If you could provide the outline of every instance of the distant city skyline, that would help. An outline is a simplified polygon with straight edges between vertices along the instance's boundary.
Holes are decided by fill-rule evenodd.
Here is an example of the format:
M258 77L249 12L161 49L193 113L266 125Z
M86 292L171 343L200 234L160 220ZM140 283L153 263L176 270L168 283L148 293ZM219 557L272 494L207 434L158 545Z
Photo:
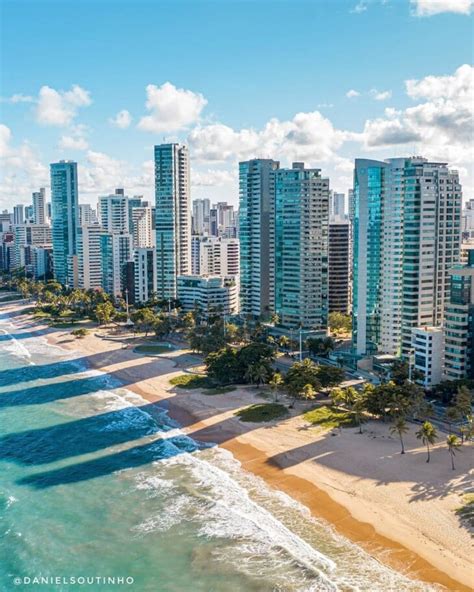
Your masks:
M191 197L238 203L238 160L273 157L287 167L296 160L321 169L335 191L347 193L352 184L354 158L376 158L417 155L444 162L459 170L466 200L473 196L472 149L472 2L455 0L342 0L338 3L319 0L242 1L114 2L81 2L85 10L77 10L77 4L24 0L2 0L2 59L3 63L0 129L0 209L19 203L29 203L32 192L44 186L49 200L49 164L66 158L78 161L80 203L96 204L98 197L122 186L129 195L139 194L152 201L154 192L153 145L173 141L188 145L191 162Z

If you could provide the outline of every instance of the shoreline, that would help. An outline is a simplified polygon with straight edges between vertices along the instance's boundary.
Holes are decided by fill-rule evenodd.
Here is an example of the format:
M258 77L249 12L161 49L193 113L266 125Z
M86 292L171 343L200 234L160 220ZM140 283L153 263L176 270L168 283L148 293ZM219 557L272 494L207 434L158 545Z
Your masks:
M336 532L358 545L381 563L410 578L433 584L439 584L452 591L469 592L473 574L467 551L465 557L456 557L451 549L439 547L439 543L420 527L416 533L416 524L411 525L413 532L403 523L401 515L390 515L391 509L389 505L385 508L369 497L364 501L364 490L360 495L344 482L351 475L339 470L339 475L331 475L327 466L323 466L312 457L312 451L325 436L301 427L301 419L297 414L282 422L283 426L270 424L243 424L234 415L235 409L255 402L255 390L239 388L229 394L213 396L203 395L199 390L187 391L173 388L168 382L171 375L181 373L183 369L172 356L147 357L134 354L132 349L122 349L122 342L105 340L95 336L97 329L84 339L71 341L68 330L50 328L28 315L19 316L20 324L13 316L11 323L26 327L33 327L53 345L85 354L89 367L113 374L124 386L148 401L166 408L171 418L180 424L184 432L199 441L215 443L232 453L243 469L260 477L272 488L281 490L307 507L315 518L321 518L330 524ZM6 303L0 307L7 313L21 310L24 306ZM340 436L330 439L332 444L339 444L344 438ZM354 481L355 487L368 477L363 475ZM452 526L458 523L453 511ZM463 545L470 537L466 530ZM268 433L279 432L280 439ZM89 359L97 354L100 359Z

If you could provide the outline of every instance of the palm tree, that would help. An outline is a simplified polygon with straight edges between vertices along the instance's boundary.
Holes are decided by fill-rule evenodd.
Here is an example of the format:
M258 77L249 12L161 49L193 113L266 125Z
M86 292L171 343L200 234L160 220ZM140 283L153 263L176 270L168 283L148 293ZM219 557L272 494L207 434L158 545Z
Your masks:
M451 458L452 470L455 470L454 459L455 454L457 450L459 450L461 444L459 438L455 435L454 434L450 434L447 438L447 444L448 448Z
M311 400L315 398L316 396L316 391L313 386L312 384L307 384L305 385L304 385L299 394L300 397L305 400Z
M429 422L425 421L420 429L416 434L417 438L422 440L423 444L427 446L427 458L426 462L429 463L430 461L430 444L433 445L436 440L437 436L437 431L435 427Z
M460 418L460 413L457 407L453 406L449 407L448 407L445 413L445 418L448 424L449 433L451 434L452 432L452 424L459 420Z
M278 399L278 395L279 387L280 389L284 382L282 375L278 372L275 372L272 378L269 382L269 385L273 393L273 399L276 403Z
M409 430L404 417L397 417L393 425L389 431L393 434L398 434L400 439L401 447L401 454L405 454L403 435L405 433Z
M258 389L268 378L268 367L263 363L259 363L257 364L253 364L249 366L246 373L246 377L250 382L254 382Z
M287 349L289 345L290 341L288 337L284 335L282 335L278 340L278 344L281 349Z

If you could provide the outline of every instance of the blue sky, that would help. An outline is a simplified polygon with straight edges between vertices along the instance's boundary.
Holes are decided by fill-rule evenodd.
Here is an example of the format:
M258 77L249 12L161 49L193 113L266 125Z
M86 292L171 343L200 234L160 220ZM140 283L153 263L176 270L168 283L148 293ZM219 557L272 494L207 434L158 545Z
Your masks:
M63 157L79 161L80 200L95 203L97 196L123 184L128 192L153 197L152 146L166 139L187 142L191 149L193 196L237 202L236 163L242 158L271 156L287 164L293 159L304 160L330 176L332 187L345 192L351 182L351 160L364 154L376 158L416 153L448 161L461 170L463 184L472 197L471 145L472 135L472 70L467 65L473 64L471 0L256 0L172 1L78 0L46 1L2 0L0 143L3 158L0 191L0 208L30 200L30 192L48 183L48 164Z

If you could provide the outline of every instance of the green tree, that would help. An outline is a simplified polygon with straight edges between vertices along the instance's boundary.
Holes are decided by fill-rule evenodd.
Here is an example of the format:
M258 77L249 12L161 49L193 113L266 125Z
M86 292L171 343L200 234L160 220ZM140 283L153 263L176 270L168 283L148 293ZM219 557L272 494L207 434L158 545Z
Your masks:
M416 432L416 437L421 440L423 444L427 446L427 458L426 462L429 463L430 461L430 445L434 445L437 438L437 431L435 427L429 422L425 421L419 431Z
M219 351L209 353L205 360L208 378L220 385L237 383L242 380L241 369L238 357L237 351L229 346Z
M315 337L306 339L306 346L309 351L314 355L324 357L328 357L330 353L334 350L335 346L335 342L331 337L319 338L313 338Z
M408 380L409 376L409 363L404 360L396 360L392 365L390 371L390 377L393 382L398 385L402 385ZM412 372L411 379L415 382L423 379L423 373L415 368L412 368Z
M328 324L330 331L334 333L338 333L347 334L351 332L352 328L352 319L350 315L344 314L340 312L331 312L328 316Z
M283 378L280 372L275 372L269 382L269 385L272 391L273 395L273 401L276 402L278 401L278 394L279 390L283 387L284 382Z
M473 394L472 390L465 385L458 386L457 392L455 396L454 406L458 413L460 419L467 419L467 417L471 415L472 412Z
M106 324L110 323L114 316L115 311L114 307L111 302L104 302L97 305L95 309L95 315L99 324L99 325Z
M327 388L336 386L341 383L344 379L345 373L340 367L336 367L322 364L317 367L317 376L323 388Z
M246 380L251 383L255 383L258 389L262 383L263 384L268 381L269 375L269 369L268 365L262 359L262 361L249 365L246 370L245 375Z
M311 384L305 384L299 393L299 397L304 400L313 400L316 396L317 394L314 388Z
M455 406L451 406L446 409L445 414L445 418L448 424L448 428L450 435L452 432L452 424L458 421L461 417L460 410Z
M285 382L289 393L293 396L297 396L302 390L305 385L310 384L318 392L321 388L321 384L318 375L318 367L311 359L306 359L301 362L295 362L288 371L285 378Z
M236 324L232 323L226 323L225 326L225 334L227 342L231 343L235 343L239 341L240 339L240 332L239 328Z
M447 436L447 438L446 442L447 442L448 449L451 459L452 470L455 470L454 458L457 450L458 451L459 450L461 443L459 439L456 435L451 434Z
M400 440L401 446L401 454L405 454L403 435L408 432L408 427L406 421L404 417L397 417L394 422L394 425L390 429L391 434L398 434Z
M149 331L151 331L158 318L154 311L150 308L144 307L139 309L132 313L131 318L137 330L145 332L145 337L149 336L148 335Z
M283 349L287 350L290 342L290 339L285 335L283 335L278 338L278 346L282 349Z

